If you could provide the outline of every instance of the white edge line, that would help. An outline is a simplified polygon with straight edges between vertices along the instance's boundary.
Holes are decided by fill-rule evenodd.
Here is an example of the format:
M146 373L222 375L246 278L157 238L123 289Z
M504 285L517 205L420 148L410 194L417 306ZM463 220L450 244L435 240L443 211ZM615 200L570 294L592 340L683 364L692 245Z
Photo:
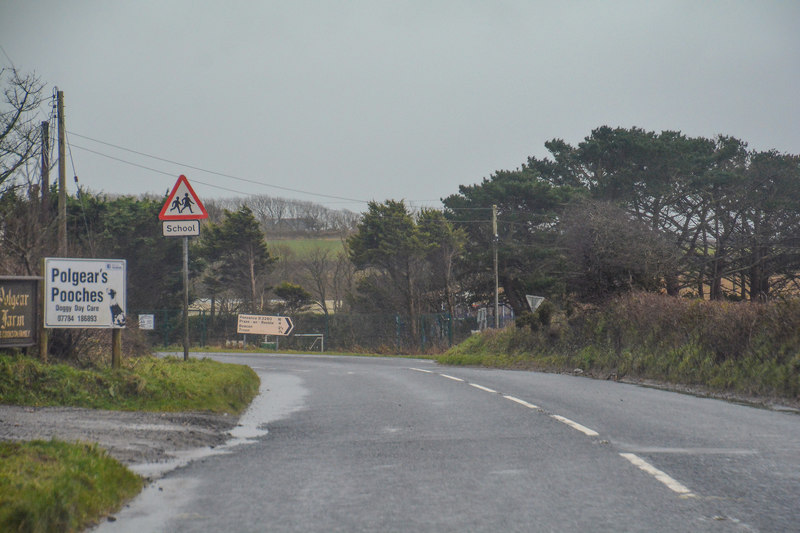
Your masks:
M656 468L652 465L635 454L631 453L620 453L619 455L631 462L631 463L654 477L659 481L668 487L672 491L687 497L694 497L695 495L685 486L664 472Z
M451 380L460 382L464 382L464 380L460 378L452 376L446 374L440 373L441 376Z
M549 415L555 419L581 432L590 437L599 436L599 433L589 428L562 416L554 414Z
M512 401L529 408L534 409L539 409L539 407L535 405L515 397L507 395L504 395L504 399L505 398Z
M496 393L498 392L494 390L474 383L469 383L469 385L478 389L491 393Z
M431 371L418 368L411 367L408 369L415 371L432 374L433 372Z

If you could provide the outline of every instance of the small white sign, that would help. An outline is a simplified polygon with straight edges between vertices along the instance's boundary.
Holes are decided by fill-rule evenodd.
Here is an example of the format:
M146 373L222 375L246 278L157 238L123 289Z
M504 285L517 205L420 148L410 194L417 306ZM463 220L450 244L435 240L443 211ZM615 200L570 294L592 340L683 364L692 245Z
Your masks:
M138 316L139 330L154 330L154 314L143 314Z
M44 279L44 328L124 328L126 324L126 261L115 259L83 259L45 258Z
M530 295L526 295L527 302L531 311L535 311L541 304L545 298L543 297Z
M183 221L171 220L166 220L162 222L162 234L167 237L198 236L200 233L200 224L198 220L187 220Z

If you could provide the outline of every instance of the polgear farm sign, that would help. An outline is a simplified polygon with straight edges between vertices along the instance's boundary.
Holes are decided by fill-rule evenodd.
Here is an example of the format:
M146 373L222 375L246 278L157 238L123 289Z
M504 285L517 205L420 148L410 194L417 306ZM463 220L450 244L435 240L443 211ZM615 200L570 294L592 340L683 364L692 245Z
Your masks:
M80 259L46 258L44 272L44 328L124 328L126 320L126 261L111 259Z
M36 336L39 304L37 294L39 279L27 277L0 277L0 347L19 347L36 345Z

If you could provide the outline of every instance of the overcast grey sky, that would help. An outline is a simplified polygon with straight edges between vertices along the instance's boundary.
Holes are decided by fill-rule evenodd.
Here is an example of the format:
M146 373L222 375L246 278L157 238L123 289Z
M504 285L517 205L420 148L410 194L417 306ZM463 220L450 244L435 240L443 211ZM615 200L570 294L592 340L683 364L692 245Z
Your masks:
M47 84L48 95L55 85L64 92L68 138L80 184L98 193L164 193L184 173L201 199L259 194L314 201L330 207L363 211L367 200L405 199L415 206L439 206L438 200L499 170L516 168L530 156L545 157L544 141L557 137L575 145L599 125L679 130L690 136L732 135L749 143L752 149L800 153L800 1L406 1L126 1L0 0L1 65L36 72ZM119 149L111 145L182 163L173 164ZM248 181L212 174L191 167L214 171Z

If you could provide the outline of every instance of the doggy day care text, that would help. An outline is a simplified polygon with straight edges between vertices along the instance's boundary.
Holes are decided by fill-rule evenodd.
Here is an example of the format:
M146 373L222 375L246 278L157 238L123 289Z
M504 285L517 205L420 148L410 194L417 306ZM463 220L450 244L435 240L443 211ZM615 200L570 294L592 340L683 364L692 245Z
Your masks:
M54 328L125 328L126 260L46 258L45 263L44 281L45 315L45 327Z

